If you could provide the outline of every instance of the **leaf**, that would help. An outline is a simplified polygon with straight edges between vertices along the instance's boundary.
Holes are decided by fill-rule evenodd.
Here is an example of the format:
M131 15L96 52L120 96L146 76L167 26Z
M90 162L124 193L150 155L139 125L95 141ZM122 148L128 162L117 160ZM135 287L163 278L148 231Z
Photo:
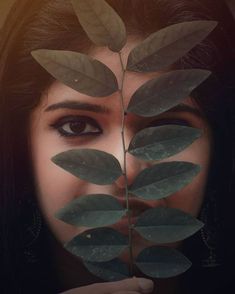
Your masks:
M123 208L117 199L110 195L100 194L93 194L89 195L79 196L59 211L57 212L55 216L66 223L77 226L94 227L98 227L110 225L115 223L126 213L126 209Z
M158 115L177 105L183 100L189 96L191 92L205 80L207 79L210 74L210 72L206 70L196 69L190 69L186 70L177 70L165 73L158 77L148 81L139 88L132 96L128 106L127 111L145 117L149 117Z
M214 21L209 21L203 20L201 21L197 21L185 22L171 25L156 32L152 34L145 40L139 45L132 50L129 55L127 65L127 69L131 71L142 72L149 72L158 71L171 65L186 54L188 52L196 45L202 41L215 27L218 23Z
M112 51L117 52L122 49L126 42L126 31L125 26L122 20L112 7L102 0L72 0L73 7L78 17L80 23L90 39L92 41L99 46L108 46Z
M128 245L128 238L120 233L111 228L98 228L94 229L88 230L78 235L70 241L64 245L67 250L73 254L80 257L86 261L95 262L103 262L108 261L117 257Z
M129 271L128 267L125 263L118 259L114 259L112 260L107 262L97 263L84 262L85 267L93 274L98 277L104 280L109 281L116 281L128 278L129 276Z
M134 229L143 237L148 240L158 243L158 244L171 243L182 240L192 235L203 227L203 223L198 220L190 215L180 210L171 208L161 207L157 207L155 208L149 209L140 215L135 225L134 224Z
M190 268L191 263L183 254L176 250L172 248L164 247L153 246L145 249L140 253L135 262L137 266L142 272L148 276L155 278L166 278L175 276L180 274L184 272Z
M225 1L231 12L235 20L235 1L233 0L227 0Z
M51 160L56 164L72 174L80 178L80 179L88 181L98 185L104 185L111 184L118 178L122 175L122 170L120 165L117 159L112 155L108 153L99 150L91 149L75 149L73 150L69 150L56 155Z
M166 197L178 191L185 186L191 182L193 178L197 175L200 170L199 166L189 162L177 161L173 161L171 162L166 162L157 164L149 168L144 169L135 179L129 190L132 193L141 198L149 200L161 199Z
M118 83L116 77L112 71L104 64L97 60L93 59L87 55L76 52L69 51L38 49L40 50L32 51L31 53L35 60L56 79L73 89L81 93L94 97L103 97L108 96L112 94L118 90Z
M202 132L198 129L193 128L184 126L176 125L162 125L164 126L152 127L144 129L137 133L131 141L128 150L129 153L143 160L160 160L171 156L178 153L190 145L194 141L199 138Z

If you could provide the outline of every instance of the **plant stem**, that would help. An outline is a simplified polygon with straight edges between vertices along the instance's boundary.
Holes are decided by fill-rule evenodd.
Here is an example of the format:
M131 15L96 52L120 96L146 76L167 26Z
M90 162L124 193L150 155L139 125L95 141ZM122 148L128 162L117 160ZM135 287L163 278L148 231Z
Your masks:
M123 171L123 175L125 180L125 191L126 205L128 220L128 227L129 247L129 256L130 260L129 273L130 276L133 276L133 261L132 240L132 229L131 216L131 212L129 206L129 199L128 186L127 171L126 160L126 156L127 150L126 152L125 135L125 124L126 112L124 103L123 88L126 70L124 66L121 54L121 52L118 52L119 56L122 70L123 74L122 73L122 78L120 88L119 90L122 110L122 118L121 133L123 149L124 159Z

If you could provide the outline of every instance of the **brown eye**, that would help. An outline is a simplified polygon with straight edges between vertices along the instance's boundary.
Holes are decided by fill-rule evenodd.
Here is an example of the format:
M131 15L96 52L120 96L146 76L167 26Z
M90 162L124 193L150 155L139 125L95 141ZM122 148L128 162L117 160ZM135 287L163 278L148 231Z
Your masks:
M61 119L59 119L56 123L52 124L52 127L56 129L62 137L63 136L68 137L72 137L90 135L94 135L102 133L102 130L98 124L95 120L89 117L79 116L75 116L70 117L65 117Z
M90 128L86 125L88 124L84 121L80 121L76 122L73 122L67 123L62 127L61 128L66 132L69 134L69 133L74 134L79 134L85 131L87 127Z

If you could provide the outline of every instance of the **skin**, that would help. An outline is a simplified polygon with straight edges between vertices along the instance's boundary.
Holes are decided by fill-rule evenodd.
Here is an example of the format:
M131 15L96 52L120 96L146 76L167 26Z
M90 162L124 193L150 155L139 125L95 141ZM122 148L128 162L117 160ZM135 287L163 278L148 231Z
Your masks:
M56 80L42 96L39 104L31 114L30 125L30 141L32 153L32 159L39 203L41 210L48 225L56 239L62 244L70 240L77 234L83 232L85 228L78 228L64 223L54 217L54 213L79 196L98 192L112 195L122 200L124 196L125 182L123 175L112 185L99 186L79 179L52 163L51 158L57 154L70 149L83 148L99 149L112 154L118 159L122 167L124 163L120 130L121 132L121 111L120 96L118 92L108 97L96 98L79 93ZM200 210L204 195L210 161L212 141L210 129L206 120L193 100L189 97L182 102L193 109L192 111L170 111L153 118L143 118L130 113L126 117L125 138L126 146L128 146L132 137L139 131L149 125L162 125L166 122L187 125L204 130L202 136L184 150L177 154L163 161L188 161L201 165L201 171L189 185L165 199L147 202L143 201L143 205L147 205L152 207L161 206L180 209L196 217ZM126 72L123 91L125 108L127 106L133 93L145 82L162 73L145 74ZM122 72L118 55L105 48L95 48L90 52L91 56L103 62L114 72L120 84ZM86 102L92 105L98 105L109 109L104 113L98 113L87 110L60 108L48 111L48 107L64 101ZM147 163L127 154L127 177L129 186L133 181L138 173L153 163ZM83 135L74 133L68 120L62 125L61 120L67 116L75 116L78 123L81 116L89 118L82 131ZM134 233L134 256L150 243L141 239L138 235ZM130 40L122 52L122 57L125 65L130 50L136 45L137 41ZM61 130L74 134L74 137L65 137L60 134ZM122 258L128 261L128 254L124 253ZM171 246L178 247L179 243ZM60 119L60 127L57 126Z

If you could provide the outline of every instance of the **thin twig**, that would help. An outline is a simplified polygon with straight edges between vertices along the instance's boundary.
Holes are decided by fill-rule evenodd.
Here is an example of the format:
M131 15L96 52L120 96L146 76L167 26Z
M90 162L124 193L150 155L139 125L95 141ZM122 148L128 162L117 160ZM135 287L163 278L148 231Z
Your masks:
M132 229L131 216L131 212L129 208L129 198L128 185L127 172L126 159L126 155L125 134L125 124L126 112L124 104L123 88L124 84L125 75L126 71L123 62L121 54L121 52L118 52L122 69L122 78L120 88L119 90L122 110L122 117L121 134L123 147L124 163L123 170L123 174L125 181L125 192L126 204L128 219L128 227L129 247L129 256L130 260L129 275L133 277L133 261L132 240Z

